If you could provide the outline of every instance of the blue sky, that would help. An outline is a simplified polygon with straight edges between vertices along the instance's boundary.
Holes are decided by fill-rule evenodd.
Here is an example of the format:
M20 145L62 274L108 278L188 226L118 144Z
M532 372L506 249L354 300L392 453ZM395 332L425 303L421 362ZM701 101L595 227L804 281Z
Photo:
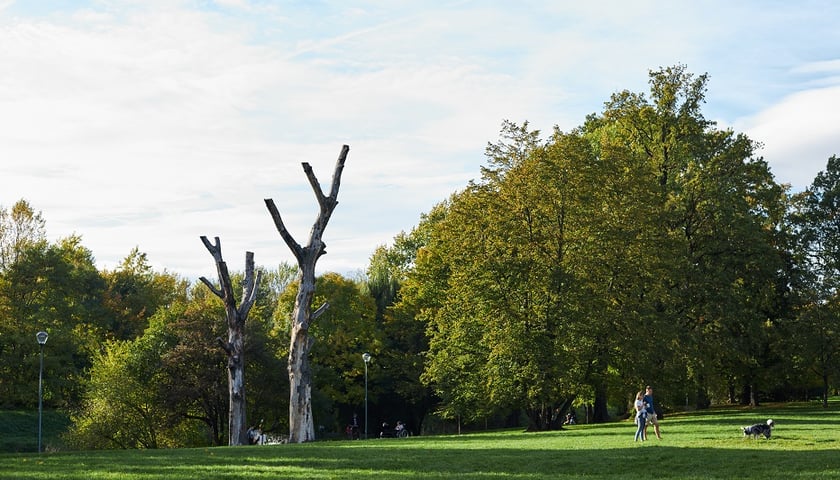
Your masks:
M50 240L78 233L103 268L113 268L135 247L148 254L152 266L189 277L216 275L212 259L198 238L219 236L230 269L243 270L245 251L254 251L256 263L270 267L292 259L263 203L272 197L296 239L305 242L318 207L299 163L309 161L326 189L342 144L351 146L335 212L324 236L329 253L318 261L319 270L350 274L364 269L374 249L415 226L421 214L478 175L487 142L495 141L504 118L546 131L575 128L619 89L647 93L648 70L683 63L694 74L710 74L705 115L724 128L733 128L764 144L761 151L779 182L804 189L840 147L840 1L520 1L344 1L150 0L30 1L0 0L0 205L8 208L22 197L43 214Z

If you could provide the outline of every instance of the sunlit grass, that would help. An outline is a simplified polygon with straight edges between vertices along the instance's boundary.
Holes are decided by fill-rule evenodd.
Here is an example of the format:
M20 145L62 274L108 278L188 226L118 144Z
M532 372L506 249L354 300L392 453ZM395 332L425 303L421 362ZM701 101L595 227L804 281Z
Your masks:
M379 440L318 442L309 444L142 451L114 451L11 454L0 455L0 478L7 479L257 479L329 479L333 478L390 479L460 478L473 479L668 478L705 479L807 479L840 478L840 405L825 409L816 404L791 404L749 408L724 408L695 413L668 415L662 422L663 439L633 443L634 425L629 421L597 425L576 425L557 432L526 433L514 430L458 435ZM772 418L778 423L771 440L744 439L740 427Z

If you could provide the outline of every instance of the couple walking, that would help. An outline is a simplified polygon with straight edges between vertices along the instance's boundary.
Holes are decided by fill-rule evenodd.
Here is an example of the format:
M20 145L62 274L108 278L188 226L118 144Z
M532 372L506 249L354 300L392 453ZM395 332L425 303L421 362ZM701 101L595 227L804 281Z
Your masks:
M636 411L635 420L637 426L637 430L633 441L647 440L647 424L653 424L655 433L658 439L661 439L660 429L657 416L654 405L653 394L653 390L651 386L647 386L645 391L638 391L634 405Z

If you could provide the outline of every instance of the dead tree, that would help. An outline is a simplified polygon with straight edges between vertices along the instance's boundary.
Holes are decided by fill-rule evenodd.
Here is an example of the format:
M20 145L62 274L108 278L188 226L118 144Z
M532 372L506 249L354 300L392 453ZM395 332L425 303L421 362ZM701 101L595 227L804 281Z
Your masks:
M228 329L228 337L227 341L217 337L218 342L227 355L228 361L227 367L229 394L229 446L247 444L246 433L246 416L244 338L246 321L249 312L256 300L257 290L261 277L261 272L257 271L255 276L254 257L253 252L246 252L246 268L241 303L237 308L228 268L222 257L221 247L219 238L215 236L215 244L211 244L206 236L200 236L202 241L215 260L220 284L220 289L204 277L199 278L211 291L223 301Z
M264 201L281 236L296 258L299 268L299 290L296 297L292 318L288 370L290 385L290 399L289 414L290 427L289 442L300 443L315 440L311 403L311 372L309 353L315 340L308 335L309 328L314 320L329 307L326 303L312 313L311 306L315 290L315 268L318 258L327 252L322 236L331 215L337 204L337 196L344 164L350 147L344 144L335 166L329 195L325 196L311 167L307 162L302 163L303 169L315 194L320 207L319 213L310 233L309 243L305 247L298 244L287 230L272 198Z

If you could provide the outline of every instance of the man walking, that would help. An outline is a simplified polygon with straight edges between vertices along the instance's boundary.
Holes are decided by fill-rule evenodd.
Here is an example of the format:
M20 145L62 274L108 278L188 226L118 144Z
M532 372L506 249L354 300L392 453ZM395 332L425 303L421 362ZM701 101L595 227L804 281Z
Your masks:
M654 403L653 394L653 390L651 386L647 386L643 400L645 403L647 411L647 421L645 425L645 438L646 436L647 425L653 423L655 432L657 438L661 439L660 429Z

